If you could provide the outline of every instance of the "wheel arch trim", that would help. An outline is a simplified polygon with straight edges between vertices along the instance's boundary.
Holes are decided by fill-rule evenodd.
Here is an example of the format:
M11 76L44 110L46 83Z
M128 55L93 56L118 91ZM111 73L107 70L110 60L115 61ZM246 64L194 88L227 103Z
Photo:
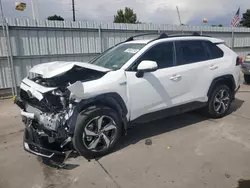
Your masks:
M213 79L212 83L211 84L207 93L207 97L210 97L211 95L212 89L213 91L214 86L220 82L224 82L229 80L232 85L232 88L229 88L233 90L231 91L234 92L236 88L236 84L233 76L234 75L228 74L227 75L219 76Z
M126 116L128 112L127 106L121 96L117 93L113 92L114 93L107 93L96 96L92 98L82 100L78 103L76 105L73 111L73 113L68 122L69 130L69 134L73 136L74 132L78 115L81 111L93 105L102 104L100 105L105 105L112 108L117 111L122 120L124 128L125 133L127 129L127 120Z

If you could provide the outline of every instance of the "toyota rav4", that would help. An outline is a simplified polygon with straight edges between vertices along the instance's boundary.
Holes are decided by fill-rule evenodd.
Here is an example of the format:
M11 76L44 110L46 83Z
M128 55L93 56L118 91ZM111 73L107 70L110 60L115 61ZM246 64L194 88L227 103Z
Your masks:
M145 122L182 113L199 108L204 108L211 118L220 118L226 115L240 83L240 69L241 60L236 53L226 46L223 40L218 39L207 36L201 36L196 33L189 35L169 35L162 33L156 39L148 40L135 40L135 37L131 37L125 41L109 49L88 63L78 62L53 62L36 65L29 71L36 76L23 78L20 88L20 96L15 98L15 102L21 109L21 115L25 124L24 141L24 149L33 154L54 160L59 157L67 157L70 152L74 151L87 158L102 156L112 151L122 135L126 134L127 129L131 122Z

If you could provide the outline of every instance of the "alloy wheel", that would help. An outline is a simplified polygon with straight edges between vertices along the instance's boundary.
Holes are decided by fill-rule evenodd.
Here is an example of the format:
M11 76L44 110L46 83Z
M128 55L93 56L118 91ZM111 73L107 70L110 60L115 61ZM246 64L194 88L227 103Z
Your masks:
M85 127L82 138L83 138L83 142L86 148L87 148L92 151L96 152L100 152L105 150L109 148L110 146L114 141L117 135L117 130L115 121L111 117L102 115L104 116L100 116L96 117L89 121Z
M221 89L215 96L213 106L214 106L214 110L219 114L223 114L228 109L230 102L230 95L228 91L224 89Z

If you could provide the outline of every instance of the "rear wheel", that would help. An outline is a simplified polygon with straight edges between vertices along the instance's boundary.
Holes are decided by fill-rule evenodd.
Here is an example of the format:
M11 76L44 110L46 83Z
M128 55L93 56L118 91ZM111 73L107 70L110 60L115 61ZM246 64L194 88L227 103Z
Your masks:
M244 79L247 84L250 84L250 75L244 74Z
M108 107L102 106L93 107L85 110L79 114L77 121L74 135L73 139L73 143L76 150L82 155L87 158L100 157L111 152L112 150L118 142L121 136L122 130L122 123L118 115L115 111Z
M217 85L213 90L210 97L209 98L207 109L207 111L210 117L215 118L220 118L226 116L230 108L232 100L232 93L228 86L226 85Z

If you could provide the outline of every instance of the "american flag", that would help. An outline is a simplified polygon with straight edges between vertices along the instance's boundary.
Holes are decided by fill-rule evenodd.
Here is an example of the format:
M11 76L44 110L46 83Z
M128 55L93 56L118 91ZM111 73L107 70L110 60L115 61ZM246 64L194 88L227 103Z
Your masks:
M240 15L240 8L239 8L236 13L232 21L231 25L232 27L236 27L238 24L240 17L239 13Z

